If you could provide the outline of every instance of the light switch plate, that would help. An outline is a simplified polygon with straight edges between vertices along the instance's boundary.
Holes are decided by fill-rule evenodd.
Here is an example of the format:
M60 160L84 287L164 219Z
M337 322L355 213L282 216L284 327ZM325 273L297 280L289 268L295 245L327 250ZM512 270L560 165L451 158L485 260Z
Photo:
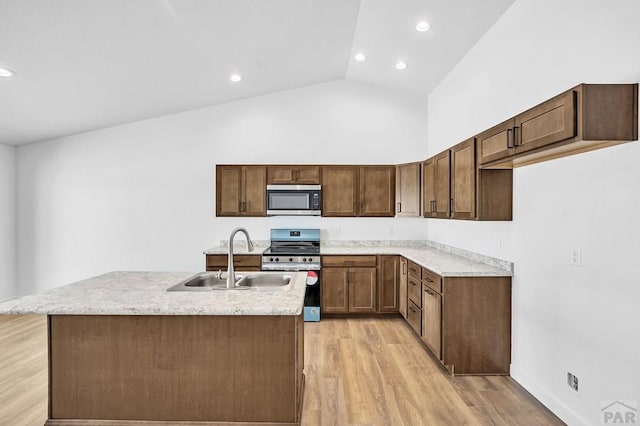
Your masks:
M569 254L569 264L576 267L581 267L581 249L579 248L575 248L575 247L570 249Z

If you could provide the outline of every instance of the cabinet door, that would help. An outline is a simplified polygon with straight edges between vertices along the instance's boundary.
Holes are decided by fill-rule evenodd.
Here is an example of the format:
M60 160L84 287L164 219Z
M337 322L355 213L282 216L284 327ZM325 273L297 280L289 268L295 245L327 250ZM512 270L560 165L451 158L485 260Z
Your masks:
M423 162L422 179L423 207L423 217L435 217L435 204L436 200L435 185L435 157L433 157Z
M450 193L450 151L448 150L435 157L435 190L434 217L447 218L450 216L450 206L451 202Z
M476 209L476 174L475 151L475 141L473 138L454 146L451 150L451 190L452 206L451 217L456 218L474 218Z
M425 286L423 292L422 317L422 339L438 359L442 359L441 348L441 329L441 303L442 299L439 294Z
M358 168L354 166L324 166L322 170L322 216L357 216L358 176Z
M266 166L245 166L243 169L243 198L241 206L243 216L266 216Z
M241 215L242 188L243 176L242 166L216 166L216 216L237 216Z
M478 146L480 162L482 164L507 157L514 154L514 136L513 132L514 122L513 118L506 121L487 130L476 136Z
M421 212L420 207L420 195L421 163L413 163L396 166L396 216L413 217L419 217Z
M387 256L379 256L378 261L379 268L378 279L378 286L377 290L378 294L377 312L398 312L399 306L399 301L398 294L399 290L400 268L400 256L389 255Z
M368 166L366 167L360 167L359 173L360 191L359 195L360 197L359 216L388 217L394 216L395 188L395 166Z
M320 170L319 166L300 166L292 165L290 166L268 166L267 175L267 184L320 184Z
M576 92L572 90L539 105L515 117L515 153L521 153L574 137L577 131L576 120Z
M376 308L377 268L350 268L348 272L349 290L349 312L375 312Z
M399 312L406 320L407 316L407 304L408 266L408 260L402 257L400 259L400 267L399 290Z
M322 304L321 308L323 313L345 313L349 311L348 275L350 269L346 268L324 268L322 271L321 291L322 295Z

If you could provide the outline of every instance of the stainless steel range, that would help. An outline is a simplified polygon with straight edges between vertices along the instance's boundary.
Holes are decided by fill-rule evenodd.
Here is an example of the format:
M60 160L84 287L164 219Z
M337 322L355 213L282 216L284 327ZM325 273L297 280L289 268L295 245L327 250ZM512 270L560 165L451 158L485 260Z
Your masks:
M320 229L271 229L270 240L270 247L263 252L261 270L274 271L308 271L307 284L304 306L304 321L320 321L320 303L321 299L320 272L321 268L320 253Z

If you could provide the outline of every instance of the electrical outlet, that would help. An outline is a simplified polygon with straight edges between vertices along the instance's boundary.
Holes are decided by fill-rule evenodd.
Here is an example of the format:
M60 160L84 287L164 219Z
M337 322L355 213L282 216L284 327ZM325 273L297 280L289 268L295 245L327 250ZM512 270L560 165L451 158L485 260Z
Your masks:
M569 264L573 266L580 267L581 265L581 249L579 248L571 248L569 252Z
M569 372L567 372L567 380L569 387L570 387L575 391L577 392L578 390L578 377Z

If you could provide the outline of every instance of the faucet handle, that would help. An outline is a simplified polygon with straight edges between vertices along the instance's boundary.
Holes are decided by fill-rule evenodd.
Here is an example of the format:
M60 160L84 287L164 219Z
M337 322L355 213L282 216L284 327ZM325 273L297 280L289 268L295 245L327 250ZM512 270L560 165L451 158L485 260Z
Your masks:
M217 279L221 280L222 278L222 272L220 268L216 273L215 276Z

